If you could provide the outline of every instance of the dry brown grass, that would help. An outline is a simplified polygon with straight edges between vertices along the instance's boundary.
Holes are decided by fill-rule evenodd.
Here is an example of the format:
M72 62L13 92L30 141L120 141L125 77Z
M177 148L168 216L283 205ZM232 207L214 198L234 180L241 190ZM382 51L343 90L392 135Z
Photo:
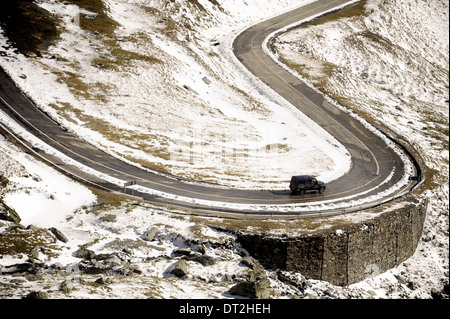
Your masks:
M41 55L41 51L45 51L48 47L54 43L59 36L59 21L57 17L31 1L0 1L0 24L11 44L21 53L25 55Z

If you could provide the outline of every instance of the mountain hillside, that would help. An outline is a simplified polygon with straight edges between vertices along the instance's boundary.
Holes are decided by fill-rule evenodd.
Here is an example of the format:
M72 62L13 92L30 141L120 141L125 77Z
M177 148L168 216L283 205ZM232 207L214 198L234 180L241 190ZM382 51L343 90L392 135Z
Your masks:
M29 58L15 55L12 48L5 54L12 57L2 64L33 100L56 120L85 140L124 160L149 168L195 180L211 182L233 187L284 189L293 174L313 174L326 181L331 181L349 170L350 162L347 152L322 130L283 103L260 94L261 89L249 83L244 73L230 70L232 55L228 35L233 31L267 16L307 2L303 1L269 1L261 5L255 1L242 4L232 1L97 1L41 1L39 6L58 18L59 39L53 45Z
M167 299L171 298L226 299L243 297L231 293L240 282L258 282L258 295L272 298L389 299L448 298L448 1L418 1L368 0L283 35L274 42L280 61L304 80L365 120L380 119L406 137L422 153L429 168L424 197L430 197L430 206L422 239L414 256L398 267L348 287L337 287L328 283L304 278L302 274L262 268L242 247L231 230L242 230L274 236L298 235L319 229L339 228L372 217L374 212L370 211L323 219L282 221L229 220L177 214L80 185L39 162L0 135L0 298L44 297L55 298L94 298ZM246 26L307 3L312 0L38 0L34 1L3 1L0 5L0 65L38 106L69 130L98 147L121 159L150 169L228 186L262 189L285 189L291 174L309 173L329 182L345 173L351 164L347 151L330 136L261 85L240 67L231 53L231 40ZM0 121L26 138L32 139L0 111ZM33 140L36 148L46 148L39 141Z

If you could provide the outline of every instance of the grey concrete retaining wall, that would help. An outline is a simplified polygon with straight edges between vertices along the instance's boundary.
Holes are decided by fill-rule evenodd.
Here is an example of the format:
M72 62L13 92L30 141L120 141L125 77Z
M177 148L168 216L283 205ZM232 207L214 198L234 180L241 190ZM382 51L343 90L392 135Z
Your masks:
M258 234L238 233L238 240L249 253L267 267L274 269L279 269L299 272L307 278L327 281L333 284L343 286L352 284L363 280L371 276L379 274L397 266L413 255L421 238L428 205L428 201L424 199L421 203L409 204L399 210L382 213L378 217L356 224L349 225L345 228L333 229L295 237L271 237Z

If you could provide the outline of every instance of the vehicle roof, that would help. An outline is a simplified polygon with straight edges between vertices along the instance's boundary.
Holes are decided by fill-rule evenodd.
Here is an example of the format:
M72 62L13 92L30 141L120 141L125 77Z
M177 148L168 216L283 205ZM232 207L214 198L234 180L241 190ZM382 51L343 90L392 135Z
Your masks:
M315 178L315 177L308 175L295 175L297 176L293 176L293 178L300 179L300 180L311 179Z

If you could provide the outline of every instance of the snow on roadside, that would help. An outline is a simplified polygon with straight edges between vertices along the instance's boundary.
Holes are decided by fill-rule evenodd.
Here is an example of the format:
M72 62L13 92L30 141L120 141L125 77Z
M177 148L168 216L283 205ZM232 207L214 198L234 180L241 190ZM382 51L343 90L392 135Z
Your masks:
M278 38L275 44L279 54L292 63L305 64L302 73L311 83L321 86L331 95L341 97L355 108L380 120L411 142L422 154L428 167L428 177L433 179L434 188L421 195L430 199L430 206L424 226L423 236L414 255L399 267L377 277L351 286L375 291L379 297L402 298L429 298L430 290L448 283L448 233L449 193L448 182L449 170L448 166L449 80L449 35L448 31L449 19L448 1L389 1L367 0L363 17L345 18L291 31ZM395 292L389 291L394 283L403 282L403 288ZM332 65L332 72L327 70Z
M61 244L62 249L59 258L48 262L59 261L65 265L75 261L72 254L78 246L99 239L93 247L101 251L108 251L108 242L115 239L137 239L148 227L166 225L164 230L167 240L161 242L161 253L167 253L185 242L172 237L178 234L186 238L190 238L193 225L190 221L172 216L144 207L135 206L131 208L125 204L121 207L100 208L97 215L88 209L80 208L96 201L95 197L84 188L23 155L9 143L0 138L0 171L12 180L6 195L7 202L19 206L19 215L25 215L24 223L33 222L44 227L54 226L63 230L70 239L69 244ZM442 218L442 213L446 208L448 218L448 190L443 189L441 195L447 202L447 209L441 202L433 201L423 240L419 245L416 255L399 268L382 275L347 288L333 287L324 282L309 281L307 290L313 296L319 296L322 290L336 297L352 297L351 291L364 291L363 295L367 298L429 298L429 287L439 287L442 271L446 267L443 256L442 248L434 249L448 239L448 225L446 234L439 231L449 221ZM213 293L202 290L206 281L200 281L197 286L194 280L182 282L157 280L170 264L161 260L160 263L150 264L145 267L143 277L133 282L117 282L112 285L115 297L124 298L146 298L145 292L151 287L161 292L160 297L169 298L223 298L223 287ZM34 97L48 103L47 88L51 88L53 100L59 102L63 100L74 106L81 108L86 101L78 101L66 86L59 83L57 78L46 67L42 68L42 63L50 65L56 61L43 59L37 64L33 64L11 51L1 58L2 66L7 63L13 70L13 77L26 88L26 79L35 86ZM230 263L222 263L215 269L199 269L195 275L207 277L209 270L211 275L227 272L238 273L243 269L236 264L238 256L218 250L210 252L227 259ZM203 81L204 74L195 74L189 77L177 77L176 87L188 83L191 88L195 88L201 96L216 95L222 100L225 91L216 81L215 88L220 87L219 93L214 90L199 90L207 84ZM91 141L97 141L102 147L113 150L120 154L124 151L121 145L113 144L98 133L82 126L81 122L76 126L82 136ZM106 297L100 290L83 289L73 291L73 297L84 298ZM164 39L154 38L161 48L181 59L187 57L180 55L180 46L165 45ZM111 122L119 127L134 128L135 123L127 122L125 118L111 116ZM19 200L33 198L46 218L32 214L32 201L27 201L28 207ZM263 4L269 6L258 13L262 18L274 9L280 1L268 1ZM234 13L240 1L223 1L222 8ZM239 77L231 78L222 72L219 64L217 73L233 83L243 84L246 80ZM262 7L263 3L255 1L247 1L249 10L242 10L243 16L252 17L250 10L255 6ZM145 3L152 6L163 5L164 1L152 0L128 0L127 3ZM204 227L202 234L224 240L227 234L215 233L210 229ZM219 27L205 31L205 39L212 39L221 35ZM65 126L71 127L74 123L69 123L55 110L49 109L50 113L63 122ZM2 259L2 264L24 262L26 257L20 259ZM295 4L293 1L282 1L283 9ZM137 256L146 256L146 250L136 250ZM236 13L233 27L240 25L239 17ZM189 58L182 62L199 67ZM211 2L198 0L207 8ZM16 298L21 296L22 290L16 289ZM410 289L409 282L414 282L416 290ZM32 74L40 77L41 81L34 81ZM143 80L153 83L153 78L149 76ZM208 79L219 81L208 73ZM79 40L78 45L84 45L88 42ZM89 58L84 68L90 69ZM26 284L31 286L39 287L39 283ZM102 76L108 76L108 72L102 72ZM114 215L113 221L106 215ZM82 50L92 51L86 46ZM183 69L189 74L190 68ZM49 201L39 201L47 197ZM117 2L119 6L126 1ZM182 166L181 172L187 173ZM134 46L128 42L125 46ZM0 35L0 42L5 40ZM226 110L227 105L220 105ZM112 115L107 112L101 115ZM74 40L69 38L66 43ZM440 167L438 162L435 167Z
M223 150L234 159L232 165L237 179L226 182L238 187L243 179L247 187L249 178L239 176L239 169L248 174L274 172L275 176L256 177L255 187L275 187L291 175L291 170L279 180L279 166L299 156L291 151L300 147L302 152L315 151L320 158L330 157L328 162L322 162L313 173L324 173L329 180L336 178L348 169L349 158L341 149L334 154L327 152L328 144L308 129L299 126L298 119L289 112L259 97L249 97L236 91L233 84L246 82L238 76L228 77L226 65L216 64L219 60L201 61L186 52L185 43L172 42L152 32L162 27L146 15L136 6L131 7L117 1L111 4L111 13L117 20L129 23L131 14L136 25L121 28L116 35L120 39L134 35L135 31L149 21L151 32L143 37L157 45L156 49L129 41L120 41L121 47L146 56L156 55L170 66L152 65L137 60L115 74L92 65L93 60L102 56L105 50L92 34L87 34L68 22L60 43L41 58L28 59L8 47L7 40L0 34L0 42L5 52L0 60L2 65L27 94L60 123L83 138L119 157L131 152L134 158L148 158L149 154L143 154L137 149L110 140L84 123L85 118L106 120L108 124L129 134L145 133L163 140L149 141L159 146L169 143L169 150L176 150L169 159L151 158L153 162L175 167L173 172L189 176L189 167L177 155L181 153L208 161L196 163L195 169L205 172L211 167L223 167ZM151 249L139 248L134 252L137 258L152 258L171 254L173 249L186 244L185 240L194 236L191 229L195 228L195 240L204 237L215 242L233 240L230 236L150 208L127 206L95 209L96 197L88 190L22 153L5 140L1 140L0 172L9 179L8 188L3 189L4 202L14 208L22 218L22 224L45 228L56 227L69 239L69 243L58 243L60 250L57 257L44 256L46 264L59 263L64 266L80 261L72 255L80 246L95 243L91 248L99 252L109 252L108 244L116 240L137 240L148 228L156 226L162 229L159 246ZM238 275L247 271L238 263L241 256L230 250L206 248L218 261L214 268L196 266L190 275L191 281L161 280L172 261L161 258L154 262L142 263L143 277L138 281L148 286L137 290L138 282L132 282L133 292L127 283L116 282L111 285L119 298L146 297L141 293L152 286L157 286L163 298L184 298L188 295L194 298L221 298L231 283L223 284L219 279L225 274ZM106 89L122 87L109 96L109 104L99 103L76 95L61 79L60 74L68 74L72 72L84 73L83 81L89 85L101 82ZM47 1L42 6L70 21L73 7L62 6L59 1ZM47 285L56 297L60 297L58 290L61 278L47 278ZM76 288L71 297L87 298L103 297L92 292ZM28 258L24 255L2 258L2 266L23 262ZM280 1L269 1L259 14L261 18L278 6ZM217 279L219 288L209 293L203 283ZM209 50L190 45L205 60L209 55ZM34 146L56 154L50 148L27 136ZM123 105L142 106L133 110L133 117ZM3 124L14 128L9 119L1 114ZM253 21L252 14L248 5L247 22ZM39 283L26 285L29 289L39 289ZM23 289L16 289L14 297L21 296ZM295 1L285 1L283 7L288 8ZM190 107L180 115L180 105ZM279 161L273 161L274 154L283 156ZM234 17L236 25L241 25L240 18ZM230 168L224 167L224 174L228 176ZM18 128L17 134L28 136ZM339 164L330 159L340 158ZM165 116L169 121L158 121ZM160 106L165 110L157 114ZM141 98L151 96L151 101Z
M37 258L53 268L39 274L46 278L38 281L24 279L11 290L8 284L19 277L4 273L0 278L1 298L19 298L34 290L46 290L52 298L68 298L60 290L61 282L72 280L75 288L70 294L70 298L145 298L149 296L160 298L223 298L223 294L233 285L233 281L222 282L222 276L244 276L248 270L240 264L241 255L234 249L224 249L219 246L234 240L232 236L224 232L219 232L182 216L141 205L132 205L125 201L121 203L99 203L97 197L88 189L60 174L18 149L0 136L0 172L8 181L6 188L1 189L0 197L6 204L15 209L22 219L20 224L47 229L54 227L61 231L68 240L67 244L56 241L47 247L42 243L32 249L40 252ZM86 282L95 281L100 275L80 275L77 264L82 260L74 256L74 252L84 245L98 254L118 253L126 246L133 262L142 272L138 278L109 275L102 275L111 279L107 290L99 289L94 290ZM196 262L188 262L191 271L183 281L168 272L176 261L173 251L178 248L196 248L196 243L205 243L205 254L215 259L215 266L203 266ZM5 269L9 266L29 262L30 255L22 253L1 256L0 268ZM6 249L3 240L8 240L13 227L12 223L0 221L0 233L2 237L2 249ZM152 242L142 241L142 237L150 228L158 228L157 240ZM62 271L53 276L51 270L59 268L74 271L74 279ZM35 240L31 231L28 240Z
M114 34L121 40L137 34L151 43L150 47L139 41L119 41L118 46L146 56L157 53L158 59L164 59L165 66L154 66L148 71L140 61L122 68L118 71L99 69L89 64L94 58L102 55L103 46L68 22L67 30L58 46L51 49L52 59L39 60L44 68L20 56L15 59L8 59L10 67L16 63L28 65L33 72L28 72L16 67L27 76L14 75L22 86L38 89L41 95L46 90L41 88L42 78L48 75L54 88L53 101L43 94L40 105L61 123L83 138L112 154L134 164L127 155L136 159L171 167L169 173L195 179L209 176L208 181L239 187L256 188L286 189L290 176L297 174L311 174L326 182L333 180L345 173L350 168L350 158L348 152L337 141L275 94L267 93L265 87L239 66L231 51L232 38L246 25L239 21L239 28L222 38L224 42L217 51L224 60L217 60L216 55L204 54L211 49L211 44L169 41L160 34L161 25L144 13L142 7L117 1L108 3L111 16L123 24ZM105 104L103 98L100 104L87 99L80 103L80 97L72 94L68 88L57 81L54 74L67 71L83 73L83 80L94 84L102 82L102 87L115 87L114 93ZM286 205L279 207L267 207L263 205L239 205L176 197L180 201L200 203L211 206L254 210L277 209L281 211L298 210L327 210L340 209L347 204L334 201L328 203L304 205ZM104 121L108 122L108 130L121 137L103 135L83 125L82 116L75 116L80 112L89 117L89 122ZM255 90L265 94L256 94L258 100L249 108L240 103L245 103L232 87L238 87L252 95ZM58 104L75 104L78 110L71 110L71 120L76 120L76 124L59 115L57 109L48 106ZM67 9L56 2L44 6L50 11L63 15L64 19L71 21L72 17L66 13ZM238 19L235 15L227 13L235 22L214 27L224 35ZM182 103L193 111L179 113L173 99L182 99ZM140 187L139 191L173 199L173 194L162 193ZM359 206L379 199L384 193L352 204ZM147 152L148 143L155 143L156 157ZM206 23L193 26L199 34L210 25ZM158 107L142 102L148 95ZM204 110L204 102L215 109ZM133 143L127 146L120 141L125 139ZM196 55L188 54L186 47L194 51ZM153 30L143 37L142 30ZM151 140L145 141L142 137L148 134ZM164 74L168 71L172 74L171 79ZM76 62L78 69L74 69L72 60ZM68 100L64 102L58 100L67 96ZM135 107L140 103L144 105L143 109ZM84 171L90 170L75 163ZM201 105L193 96L199 96ZM216 70L211 75L208 68ZM82 43L76 46L70 45L76 42ZM30 90L29 95L34 96L34 92ZM224 80L225 75L232 78ZM133 106L131 115L129 106ZM114 182L121 185L123 181ZM230 65L234 71L230 73Z
M70 130L91 143L122 159L137 164L141 163L195 180L199 179L233 187L284 189L293 174L312 174L327 182L342 176L350 167L350 157L343 147L334 148L335 141L309 122L299 120L302 116L260 95L258 87L239 86L246 82L239 73L230 74L228 62L216 54L210 41L239 27L258 20L274 12L298 6L311 1L270 1L262 5L254 3L243 4L224 2L220 11L208 1L200 1L207 11L185 10L183 1L171 3L171 7L162 8L162 1L107 1L110 16L121 24L111 39L122 49L145 57L155 57L163 63L133 60L116 68L101 68L93 61L114 59L104 42L106 36L84 32L72 23L72 9L58 1L41 3L46 9L59 15L65 22L61 40L42 58L27 59L8 50L2 61L3 66L26 93L34 99L40 107ZM168 13L171 18L193 23L192 30L176 30L176 39L170 39L160 31L166 27L158 15L148 13L143 6L150 6ZM86 91L75 93L63 81L67 74L79 74L80 85L87 87ZM51 95L45 93L44 84L52 89ZM0 37L3 47L7 46L4 39Z
M68 215L72 213L80 207L94 203L96 198L87 188L65 177L23 152L13 146L0 137L0 152L1 160L0 171L9 181L7 189L2 191L5 203L16 210L21 218L24 225L32 224L39 227L49 228L56 224L63 224Z

